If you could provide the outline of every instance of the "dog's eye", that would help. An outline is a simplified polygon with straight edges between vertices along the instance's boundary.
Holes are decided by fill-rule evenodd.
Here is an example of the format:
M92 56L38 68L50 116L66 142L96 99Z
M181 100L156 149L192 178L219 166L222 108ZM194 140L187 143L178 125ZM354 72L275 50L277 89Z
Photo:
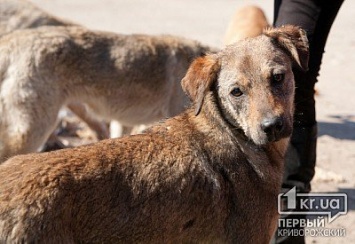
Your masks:
M273 81L278 82L280 82L284 80L285 75L282 73L277 73L279 74L274 74L273 77Z
M233 88L230 93L232 95L236 97L238 97L244 94L243 93L240 89L241 88Z

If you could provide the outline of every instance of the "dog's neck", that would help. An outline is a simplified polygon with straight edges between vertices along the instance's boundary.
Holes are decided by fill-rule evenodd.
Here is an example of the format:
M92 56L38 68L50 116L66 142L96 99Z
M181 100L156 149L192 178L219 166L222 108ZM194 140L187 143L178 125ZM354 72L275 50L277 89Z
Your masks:
M207 123L211 125L218 125L216 129L219 129L221 133L222 133L226 136L230 137L231 140L238 144L245 144L245 143L254 148L261 148L255 144L247 137L242 129L237 122L233 120L231 115L224 110L221 104L221 101L216 97L218 97L213 91L206 95L204 100L204 104L202 108L200 117L205 117L208 122Z

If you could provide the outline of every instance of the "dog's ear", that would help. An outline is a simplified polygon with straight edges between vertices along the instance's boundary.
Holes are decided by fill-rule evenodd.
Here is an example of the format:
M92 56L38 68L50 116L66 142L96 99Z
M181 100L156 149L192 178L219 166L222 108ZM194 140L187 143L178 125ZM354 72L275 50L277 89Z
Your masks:
M205 95L211 88L212 84L216 81L220 67L217 57L213 55L208 55L206 56L200 57L194 60L190 66L185 76L181 82L183 90L194 104L195 108L195 115L198 115L201 109Z
M275 40L277 44L287 52L299 66L301 68L305 71L309 70L308 69L309 51L308 40L305 31L299 27L290 25L286 25L279 28L269 28L265 29L263 34L270 37Z

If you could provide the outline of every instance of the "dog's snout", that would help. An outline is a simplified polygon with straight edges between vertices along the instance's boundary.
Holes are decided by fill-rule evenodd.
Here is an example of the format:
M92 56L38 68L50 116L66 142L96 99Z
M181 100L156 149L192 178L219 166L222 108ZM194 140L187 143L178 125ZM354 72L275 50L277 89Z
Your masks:
M261 124L261 127L264 132L270 137L274 140L277 133L278 133L282 130L283 126L283 120L279 117L274 117L272 118L268 118L263 120Z

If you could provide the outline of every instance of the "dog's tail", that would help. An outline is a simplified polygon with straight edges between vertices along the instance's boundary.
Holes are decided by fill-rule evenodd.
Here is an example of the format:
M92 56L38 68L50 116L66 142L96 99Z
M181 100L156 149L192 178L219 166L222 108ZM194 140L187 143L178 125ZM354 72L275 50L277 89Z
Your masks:
M225 36L224 41L224 45L228 45L248 37L254 37L260 35L265 28L269 26L267 19L262 9L256 6L250 5L244 7L237 10L234 15L228 26Z

